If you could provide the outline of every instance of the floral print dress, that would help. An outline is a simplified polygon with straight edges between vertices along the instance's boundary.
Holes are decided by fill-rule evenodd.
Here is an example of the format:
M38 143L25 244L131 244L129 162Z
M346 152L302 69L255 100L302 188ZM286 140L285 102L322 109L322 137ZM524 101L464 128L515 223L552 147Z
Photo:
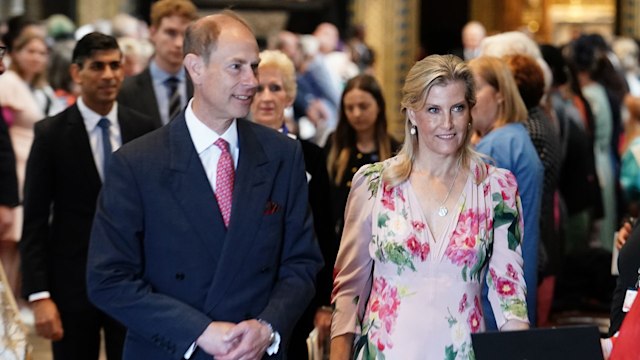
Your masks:
M450 223L440 239L433 238L410 182L406 181L393 188L381 181L381 173L391 160L362 167L354 177L345 215L345 228L336 264L333 300L335 307L332 324L332 337L355 332L354 359L397 359L402 360L423 359L475 359L469 334L485 330L481 302L482 276L487 276L490 300L499 326L512 319L528 322L525 297L526 287L523 277L520 243L522 238L522 212L515 178L509 171L484 164L471 164L470 174L454 210L450 215ZM487 166L487 177L479 182L480 166Z

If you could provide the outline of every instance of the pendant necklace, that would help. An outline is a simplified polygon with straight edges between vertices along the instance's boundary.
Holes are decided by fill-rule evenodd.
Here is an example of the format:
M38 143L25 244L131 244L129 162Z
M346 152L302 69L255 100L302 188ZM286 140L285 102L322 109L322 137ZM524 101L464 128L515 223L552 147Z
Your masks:
M448 210L444 205L448 199L449 196L454 186L459 172L460 166L460 162L458 162L458 164L454 178L450 186L445 198L440 204L437 213L440 217L444 217L448 214Z

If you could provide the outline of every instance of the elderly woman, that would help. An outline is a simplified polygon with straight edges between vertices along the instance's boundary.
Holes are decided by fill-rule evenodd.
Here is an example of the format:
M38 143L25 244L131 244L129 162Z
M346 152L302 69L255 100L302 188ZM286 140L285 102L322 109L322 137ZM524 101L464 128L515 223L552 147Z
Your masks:
M386 161L362 167L354 177L345 215L345 226L335 271L331 356L333 360L354 358L384 359L474 358L470 334L485 329L481 306L482 277L487 276L489 295L500 330L528 328L521 250L523 228L517 182L512 173L486 164L470 145L472 128L471 111L476 102L473 74L458 57L432 55L416 63L410 71L404 84L401 104L406 117L404 146L398 155Z
M288 357L292 359L303 359L307 357L306 337L316 324L320 343L329 336L329 328L331 312L329 306L331 289L332 279L332 265L335 260L337 249L337 242L332 229L330 198L326 195L329 191L329 181L325 164L324 152L320 147L308 141L300 140L302 146L309 185L309 200L314 222L314 227L326 266L318 275L316 295L311 304L294 330L288 352ZM292 104L296 96L296 78L294 66L290 59L282 52L266 50L260 54L261 61L258 70L259 85L251 107L252 118L256 122L284 133L294 138L285 125L285 109Z
M538 261L539 227L544 169L535 148L524 124L527 118L527 111L511 72L503 60L490 56L482 56L473 60L469 64L475 78L477 103L472 111L473 127L480 139L476 146L477 151L488 156L495 161L496 166L507 169L513 173L519 185L522 200L523 216L525 227L522 248L524 263L524 278L528 288L527 297L528 312L530 321L535 313ZM485 300L484 305L486 319L493 318L490 305Z

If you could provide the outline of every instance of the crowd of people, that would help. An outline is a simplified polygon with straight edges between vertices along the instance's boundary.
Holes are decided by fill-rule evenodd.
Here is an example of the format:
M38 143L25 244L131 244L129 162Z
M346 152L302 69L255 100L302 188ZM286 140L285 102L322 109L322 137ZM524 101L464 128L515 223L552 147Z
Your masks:
M473 358L472 333L490 330L511 331L549 325L551 311L562 294L567 260L595 251L620 251L619 285L599 288L603 306L611 306L611 341L602 343L607 357L629 309L624 290L638 285L637 245L640 233L634 221L640 214L640 51L634 39L617 39L611 44L599 34L582 34L562 46L540 45L521 31L487 35L483 25L474 21L462 29L463 49L419 59L407 74L401 96L404 139L395 139L387 133L389 111L372 64L384 50L367 47L365 29L358 25L343 42L335 25L322 22L311 35L280 31L259 42L248 23L231 10L201 18L190 0L159 0L152 5L149 25L128 15L79 27L59 15L40 23L21 17L9 19L2 39L0 89L0 258L5 272L4 283L33 314L37 334L51 340L54 359L97 359L103 331L108 359L206 359L259 359L266 355L288 359Z

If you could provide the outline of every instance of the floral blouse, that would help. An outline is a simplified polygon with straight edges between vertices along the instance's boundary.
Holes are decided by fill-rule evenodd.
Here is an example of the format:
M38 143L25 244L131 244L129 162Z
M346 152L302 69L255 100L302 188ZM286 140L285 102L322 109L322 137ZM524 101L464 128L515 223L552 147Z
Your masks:
M528 323L520 244L523 227L521 206L515 178L509 171L484 164L471 164L470 174L451 217L451 221L440 239L434 239L410 182L406 181L393 188L381 181L381 173L393 158L384 162L363 166L354 177L345 215L345 227L336 264L333 301L335 307L332 324L332 337L350 333L356 334L354 351L356 359L475 359L469 335L485 329L481 303L482 277L486 274L490 300L499 327L512 318ZM480 179L480 166L486 166L486 178Z

